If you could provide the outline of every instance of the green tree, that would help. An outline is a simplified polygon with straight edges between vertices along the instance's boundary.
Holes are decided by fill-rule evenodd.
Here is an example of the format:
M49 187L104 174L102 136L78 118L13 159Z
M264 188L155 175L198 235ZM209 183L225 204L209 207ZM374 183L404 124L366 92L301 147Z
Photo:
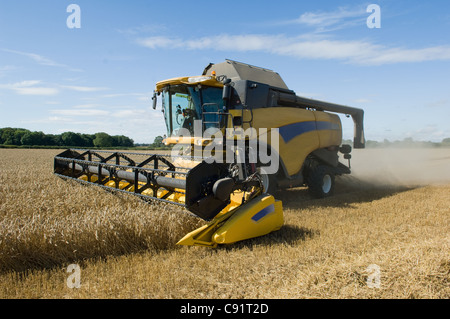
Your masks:
M45 138L46 140L46 144L44 145L59 146L64 146L62 140L61 135L59 135L47 134Z
M47 143L45 134L42 132L26 132L21 138L21 144L24 145L30 146L37 145L39 146L48 145Z
M30 132L29 130L17 128L3 128L1 131L1 138L2 144L7 145L15 145L20 146L22 137L27 133Z
M153 146L156 147L160 147L164 146L163 142L164 138L161 136L157 136L154 140Z
M133 147L134 145L134 141L128 137L121 135L119 136L113 136L114 144L114 146L123 147Z
M114 146L114 140L109 134L102 132L101 133L97 133L95 134L95 138L93 141L94 146L97 147L110 147Z
M4 128L2 132L2 141L4 145L14 145L14 133L15 131L11 128Z
M61 135L61 139L64 147L65 146L83 146L84 141L83 140L79 134L72 132L66 132L62 134Z
M47 134L40 132L33 132L25 129L17 128L0 128L0 145L14 145L18 146L22 145L33 146L54 146L77 147L111 147L115 146L120 147L134 147L134 141L130 138L122 135L118 136L111 136L106 133L98 133L94 135L90 134L83 134L71 132L66 132L59 135Z
M93 140L95 139L95 135L87 134L81 134L81 137L83 141L83 147L93 147L94 145Z

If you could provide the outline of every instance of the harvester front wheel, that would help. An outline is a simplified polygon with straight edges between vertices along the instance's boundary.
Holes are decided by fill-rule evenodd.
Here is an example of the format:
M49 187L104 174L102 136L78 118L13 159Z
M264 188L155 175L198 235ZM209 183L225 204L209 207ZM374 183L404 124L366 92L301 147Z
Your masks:
M276 192L277 188L277 181L276 174L267 174L263 167L257 167L257 172L261 180L262 185L264 189L264 193L270 194L272 195Z
M330 167L323 165L319 165L310 172L308 176L308 183L309 193L315 198L323 198L331 196L333 194L335 185L335 176L333 171Z

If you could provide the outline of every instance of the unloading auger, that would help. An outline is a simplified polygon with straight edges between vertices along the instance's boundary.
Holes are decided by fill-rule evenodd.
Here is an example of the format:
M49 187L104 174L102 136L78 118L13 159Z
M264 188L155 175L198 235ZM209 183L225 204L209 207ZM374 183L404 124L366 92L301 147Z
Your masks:
M146 200L154 200L178 205L207 222L204 226L186 235L177 244L214 247L268 234L281 228L284 222L282 204L272 196L277 189L304 186L308 187L311 196L318 198L332 196L335 186L335 176L350 174L351 145L342 145L342 125L338 113L352 117L354 124L353 148L365 148L363 120L365 112L361 109L300 97L287 87L280 75L274 71L230 60L221 63L208 65L201 76L174 78L156 83L152 106L156 110L158 97L162 96L162 109L167 130L166 145L181 147L177 155L172 151L171 156L69 149L56 156L54 162L55 175L88 184L95 184L107 189L136 195ZM271 161L277 163L275 171L265 166L267 161L254 155L259 154L270 154ZM339 152L348 162L348 167L339 160ZM225 145L227 150L217 147Z
M240 168L225 164L209 163L203 160L196 161L191 159L187 161L184 156L175 156L152 155L140 153L113 152L69 149L54 158L54 173L62 178L75 180L82 183L100 186L106 189L135 195L145 200L155 200L173 204L183 207L189 212L208 222L207 224L188 234L177 243L181 245L215 247L219 244L229 244L246 239L265 235L282 227L283 221L282 204L271 195L263 194L261 181L256 173L241 180L231 175ZM188 163L185 167L177 165L169 160L179 163Z

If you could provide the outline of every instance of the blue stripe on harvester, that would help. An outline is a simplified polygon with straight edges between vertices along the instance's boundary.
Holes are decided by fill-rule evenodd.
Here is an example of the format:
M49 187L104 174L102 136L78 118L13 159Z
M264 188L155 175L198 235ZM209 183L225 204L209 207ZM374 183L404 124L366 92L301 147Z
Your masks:
M338 130L340 129L338 124L330 122L323 121L319 121L315 123L317 124L317 130Z
M255 214L252 218L253 221L257 222L267 215L275 211L275 209L274 204L268 206L259 212Z
M279 128L279 132L282 137L286 143L287 143L294 138L299 135L312 131L316 130L316 122L314 121L309 121L307 122L303 122L290 124Z
M283 139L286 143L290 142L292 139L302 134L317 130L338 130L340 126L332 122L320 121L305 121L307 122L302 122L290 124L279 128L279 132Z

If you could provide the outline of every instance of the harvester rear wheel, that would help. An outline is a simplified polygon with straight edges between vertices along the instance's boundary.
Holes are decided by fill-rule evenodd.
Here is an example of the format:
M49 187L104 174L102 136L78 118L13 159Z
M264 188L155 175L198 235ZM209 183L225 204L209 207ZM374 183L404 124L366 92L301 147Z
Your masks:
M329 167L325 165L319 165L312 170L309 174L307 183L309 188L309 193L315 198L323 198L331 196L334 192L335 184L335 176L333 170Z

